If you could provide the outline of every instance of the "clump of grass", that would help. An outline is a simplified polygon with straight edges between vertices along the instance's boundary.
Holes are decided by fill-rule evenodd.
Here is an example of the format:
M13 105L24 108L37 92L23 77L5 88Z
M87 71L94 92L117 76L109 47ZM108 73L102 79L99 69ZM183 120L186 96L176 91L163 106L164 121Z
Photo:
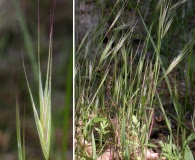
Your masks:
M166 127L168 128L170 139L167 144L161 143L163 157L168 159L171 157L183 159L192 155L189 151L188 143L184 140L188 139L184 133L182 140L184 145L179 150L179 143L176 142L179 138L179 131L185 132L186 128L184 127L176 97L177 89L173 90L168 76L174 69L185 57L190 50L194 43L194 38L182 46L184 46L175 59L170 63L168 68L165 67L161 57L162 45L164 41L164 37L168 35L170 26L173 22L177 12L178 7L186 1L179 1L174 4L167 0L158 2L156 14L159 15L158 28L155 35L152 35L153 31L153 24L149 27L147 27L140 13L138 7L138 11L142 23L146 32L146 38L143 37L143 47L141 50L141 41L136 50L132 44L132 37L134 29L137 26L133 24L122 24L119 28L116 24L123 23L120 19L125 6L122 6L108 31L111 37L104 48L103 41L105 37L104 32L104 23L97 27L93 35L89 38L85 37L78 48L76 55L76 88L76 111L75 115L76 127L76 147L75 152L78 159L83 159L87 158L96 159L110 159L156 159L161 158L159 154L153 152L148 149L157 147L150 143L150 138L151 132L154 126L154 116L157 111L165 117ZM172 128L169 116L164 107L158 89L159 85L162 80L166 81L170 95L176 114L175 118L178 123L177 131L178 135L174 137ZM181 153L179 156L174 154L170 155L172 149L176 153ZM176 147L172 148L169 147L173 142ZM148 56L150 49L153 54ZM193 136L190 136L190 142Z

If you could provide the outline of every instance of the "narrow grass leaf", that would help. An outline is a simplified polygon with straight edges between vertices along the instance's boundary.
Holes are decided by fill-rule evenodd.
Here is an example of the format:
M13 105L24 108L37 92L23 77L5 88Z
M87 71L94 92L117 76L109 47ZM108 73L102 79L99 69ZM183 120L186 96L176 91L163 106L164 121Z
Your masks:
M91 101L91 102L87 108L87 111L93 103L96 97L99 92L99 91L105 80L108 74L109 70L107 70L100 84L93 97Z
M96 147L95 140L93 132L92 133L91 137L92 135L92 151L93 157L92 155L93 159L96 159L97 155L96 157Z
M20 118L18 106L18 100L16 103L16 128L17 136L18 150L18 159L21 160L25 160L25 156L24 149L23 147L25 146L22 146L21 136L20 127Z
M193 133L189 135L186 141L186 145L187 144L192 141L195 140L195 133Z

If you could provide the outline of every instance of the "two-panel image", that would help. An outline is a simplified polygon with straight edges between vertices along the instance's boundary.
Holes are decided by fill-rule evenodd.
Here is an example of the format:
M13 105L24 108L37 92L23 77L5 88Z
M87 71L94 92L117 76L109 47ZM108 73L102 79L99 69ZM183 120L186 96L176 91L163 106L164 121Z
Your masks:
M34 1L24 0L0 0L0 160L143 160L195 160L195 9L195 2L191 0L113 0L38 0Z

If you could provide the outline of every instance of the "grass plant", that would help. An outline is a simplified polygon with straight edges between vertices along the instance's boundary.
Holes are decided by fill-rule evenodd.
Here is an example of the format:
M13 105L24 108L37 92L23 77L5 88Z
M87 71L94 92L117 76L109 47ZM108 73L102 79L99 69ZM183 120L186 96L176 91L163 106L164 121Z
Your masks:
M39 97L39 113L38 111L32 93L27 76L27 74L24 63L24 58L23 60L23 64L24 72L30 97L36 125L42 150L45 159L48 160L49 158L50 149L51 131L51 87L52 67L52 43L53 27L54 9L51 14L51 24L50 28L49 45L48 61L47 68L47 72L45 84L45 87L43 88L41 75L40 58L40 43L39 38L40 40L39 31L40 25L39 18L39 6L38 7L38 66L34 63L33 63L36 67L36 72L38 72ZM19 159L22 160L25 158L25 147L21 145L20 130L19 115L18 106L16 106L16 114L17 130L18 150L19 155ZM28 35L25 29L26 28L24 22L23 24L22 22L21 27L23 29L24 35ZM26 36L25 41L28 44L30 44L28 36ZM29 54L35 55L30 50ZM55 9L55 0L54 2L54 7ZM32 56L31 59L32 61ZM39 0L38 3L39 4ZM38 71L37 70L38 67Z
M146 25L138 7L137 10L145 31L145 37L143 37L143 44L139 43L136 50L132 43L134 31L136 25L132 24L127 25L123 23L121 16L127 3L124 3L120 10L114 10L119 12L107 32L105 31L106 21L102 20L101 25L96 28L93 33L87 33L77 50L75 64L76 69L75 82L75 99L76 103L75 116L75 123L76 129L75 131L76 145L75 153L76 159L100 159L104 160L109 159L161 159L193 159L192 153L188 146L189 142L193 141L194 134L192 129L186 126L185 121L185 115L188 112L181 109L183 104L180 100L178 88L175 83L171 83L170 75L180 63L181 61L185 59L192 48L194 44L194 38L182 44L183 47L167 68L162 59L162 47L164 43L164 38L169 35L169 30L177 15L177 9L187 1L180 0L176 4L170 1L164 0L159 2L156 8L156 15L158 15L158 25L152 22L150 26ZM169 139L165 142L160 142L162 150L160 155L149 150L158 147L150 142L151 133L154 128L154 123L156 114L160 114L164 117L166 126L168 129ZM165 110L163 91L159 89L163 80L168 87L169 97L173 105L173 109L176 114L172 115ZM172 125L171 118L175 119L177 126L176 135ZM103 40L109 34L111 37L107 44L103 44ZM158 26L157 30L154 30L154 26ZM190 135L184 134L188 131ZM188 79L189 74L184 78ZM152 55L148 54L152 51ZM182 134L182 141L180 140Z
M25 68L25 66L24 65L24 70L28 88L30 96L34 114L34 116L39 137L41 144L42 150L44 154L45 159L47 160L49 157L50 146L51 128L51 70L52 64L51 49L50 47L49 54L47 72L47 76L45 84L45 89L43 89L42 84L40 67L39 70L39 92L40 110L40 117L38 114L37 110L32 94L30 86L28 80ZM50 41L50 45L51 47L51 43Z

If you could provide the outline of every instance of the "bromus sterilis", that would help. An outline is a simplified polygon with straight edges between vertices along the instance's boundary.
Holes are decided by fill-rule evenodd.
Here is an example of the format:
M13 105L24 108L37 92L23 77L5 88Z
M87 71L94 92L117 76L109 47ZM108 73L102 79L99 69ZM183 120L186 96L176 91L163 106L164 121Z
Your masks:
M49 159L50 148L51 130L51 86L52 66L52 46L53 26L54 13L55 5L56 1L54 0L53 10L52 11L50 17L50 29L49 42L49 46L47 68L46 78L45 83L45 87L43 88L41 71L40 62L40 23L39 16L40 18L39 9L39 0L38 1L38 78L39 98L40 111L38 112L37 107L35 103L27 75L27 73L24 62L24 57L23 60L23 64L24 72L28 89L30 96L32 106L36 125L42 150L44 157L47 160ZM17 130L18 144L19 160L23 160L25 156L25 154L23 146L21 151L21 142L20 133L19 126L20 128L19 121L19 114L18 107L16 107L17 109L16 115L17 119Z

